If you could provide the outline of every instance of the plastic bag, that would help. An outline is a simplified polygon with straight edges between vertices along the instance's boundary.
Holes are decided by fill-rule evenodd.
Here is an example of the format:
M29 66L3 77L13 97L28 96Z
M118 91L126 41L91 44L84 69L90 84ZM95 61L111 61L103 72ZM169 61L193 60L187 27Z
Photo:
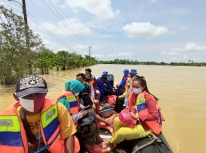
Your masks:
M125 126L127 126L133 128L134 128L137 122L138 121L134 119L130 113L128 109L123 109L119 114L118 116L120 120L120 123Z

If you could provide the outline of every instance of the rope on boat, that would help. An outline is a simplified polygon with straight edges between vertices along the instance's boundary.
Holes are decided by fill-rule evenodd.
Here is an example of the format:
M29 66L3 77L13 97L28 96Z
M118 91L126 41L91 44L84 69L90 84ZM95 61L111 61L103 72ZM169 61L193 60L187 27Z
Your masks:
M162 142L161 139L159 139L156 135L152 134L148 135L148 137L149 137L151 141L150 141L147 143L139 147L137 145L135 149L134 147L134 151L133 149L132 153L136 153L140 150L154 143L155 142L161 143Z

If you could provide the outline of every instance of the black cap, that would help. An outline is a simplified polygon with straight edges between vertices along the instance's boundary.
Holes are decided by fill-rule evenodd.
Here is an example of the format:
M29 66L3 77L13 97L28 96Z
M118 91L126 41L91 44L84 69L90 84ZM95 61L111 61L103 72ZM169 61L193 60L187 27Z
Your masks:
M35 75L31 76L28 76L24 77L19 80L18 81L16 85L16 96L19 97L23 97L30 94L35 93L46 93L48 92L47 85L46 81L41 77L37 76L33 76Z

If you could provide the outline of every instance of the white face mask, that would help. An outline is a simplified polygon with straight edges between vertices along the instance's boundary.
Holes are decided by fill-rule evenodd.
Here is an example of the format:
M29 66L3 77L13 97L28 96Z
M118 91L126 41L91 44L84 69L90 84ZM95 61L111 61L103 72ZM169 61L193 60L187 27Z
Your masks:
M20 104L21 104L23 108L30 112L36 112L43 106L45 98L45 95L42 96L34 100L32 100L21 98L19 97Z
M20 103L24 109L25 108L27 111L31 112L34 112L34 100L25 99L21 98L19 98Z
M142 92L141 88L133 88L133 92L136 94L138 94Z
M73 94L76 96L80 95L79 94L79 91L78 93Z

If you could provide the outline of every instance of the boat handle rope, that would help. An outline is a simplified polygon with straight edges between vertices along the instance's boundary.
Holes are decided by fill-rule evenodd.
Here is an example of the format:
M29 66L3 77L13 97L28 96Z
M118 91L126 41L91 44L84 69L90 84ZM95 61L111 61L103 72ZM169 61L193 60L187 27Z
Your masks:
M148 137L149 137L151 141L150 141L147 143L139 147L137 146L132 152L132 153L136 153L140 150L154 143L155 142L161 143L162 142L161 139L159 139L156 135L152 134L148 135Z

